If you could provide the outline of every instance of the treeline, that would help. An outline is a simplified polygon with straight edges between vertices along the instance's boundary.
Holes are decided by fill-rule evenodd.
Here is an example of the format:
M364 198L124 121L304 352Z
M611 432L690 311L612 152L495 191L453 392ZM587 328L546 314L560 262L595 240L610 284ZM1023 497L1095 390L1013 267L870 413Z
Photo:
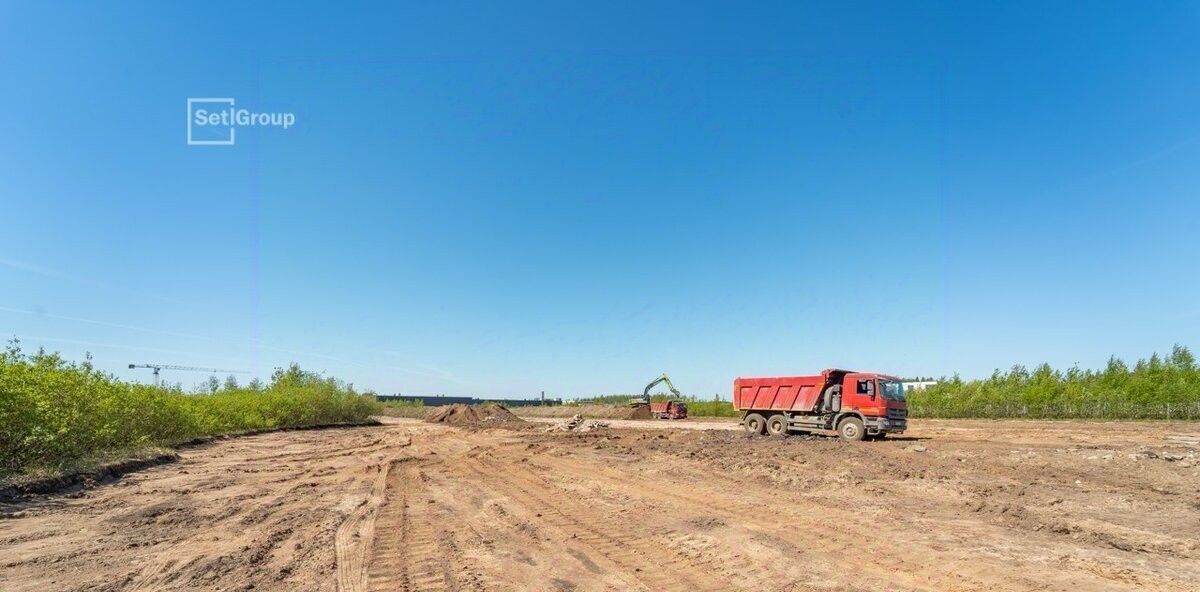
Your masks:
M56 472L92 462L126 455L156 447L168 447L196 437L255 430L365 421L378 408L373 397L359 396L350 385L293 366L276 370L268 385L256 383L243 387L231 380L203 395L186 394L177 387L167 388L125 382L93 368L90 358L79 364L40 350L32 355L23 353L15 340L0 356L0 477L39 472Z
M987 379L964 380L957 376L938 379L937 384L907 393L910 417L948 418L1117 419L1200 420L1200 367L1188 348L1177 344L1167 356L1156 354L1138 361L1132 366L1113 356L1102 371L1071 367L1063 372L1043 363L1031 370L1017 364L1006 371L997 370ZM715 396L711 399L685 396L691 416L738 416L730 402ZM625 404L641 395L616 394L593 397L586 401L601 404ZM652 400L667 400L666 394L654 394Z
M908 394L910 415L915 417L978 418L1115 419L1155 419L1200 420L1200 369L1193 354L1184 346L1176 345L1168 356L1153 355L1136 363L1132 368L1113 356L1103 370L1088 370L1075 367L1060 372L1043 363L1031 370L1019 365L1005 371L996 371L987 379L964 381L957 376L941 379L938 384Z

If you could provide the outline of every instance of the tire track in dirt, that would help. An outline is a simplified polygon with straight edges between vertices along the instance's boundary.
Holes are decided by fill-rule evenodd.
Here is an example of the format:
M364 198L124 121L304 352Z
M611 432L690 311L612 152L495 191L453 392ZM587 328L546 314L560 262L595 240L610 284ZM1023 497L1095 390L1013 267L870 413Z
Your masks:
M131 592L140 592L158 589L158 584L153 582L161 575L165 573L179 561L175 559L161 559L153 562L139 573L130 584L128 588ZM178 545L168 550L169 553L182 546Z
M687 557L694 563L714 573L718 573L731 581L744 582L777 582L762 587L763 590L773 590L796 589L793 584L813 579L813 570L796 570L807 572L802 574L788 574L783 579L778 576L778 568L785 565L786 560L794 563L789 567L797 567L802 565L798 559L788 558L779 559L775 565L777 572L772 572L771 554L765 553L762 545L754 545L748 541L742 541L741 548L736 548L710 536L700 533L681 532L675 529L668 529L663 532L663 546ZM761 552L756 556L751 556L741 550L753 546Z
M814 572L836 578L839 572L837 557L865 551L870 543L835 525L842 521L856 520L852 515L841 513L824 518L810 516L790 503L780 503L779 498L755 499L757 493L730 481L727 488L718 486L724 477L710 474L705 481L680 484L631 474L606 466L580 463L552 457L543 457L538 460L547 464L547 471L596 481L620 484L622 492L634 494L650 503L668 500L682 507L704 507L706 513L723 518L750 531L769 535L778 543L809 551L814 549L802 545L816 532L822 538L821 557L808 554L806 561ZM1011 589L1037 589L1045 584L1026 577L1017 571L979 573L980 568L967 561L948 575L943 571L913 570L914 564L899 556L878 554L877 565L862 564L855 569L859 574L894 589L899 585L916 590L991 590L997 577L1005 580ZM764 508L772 508L770 520L754 520L748 517L762 516ZM741 494L737 499L722 492L735 491ZM798 534L802 541L794 542Z
M397 471L388 477L386 501L379 513L377 521L379 536L373 543L368 554L370 558L365 576L364 590L407 590L411 588L409 570L410 523L408 509L410 494L409 490L412 479L416 472L413 467L406 467L404 471Z
M488 592L512 588L493 576L484 565L486 559L494 559L494 554L486 547L490 541L480 534L479 526L472 517L483 506L483 498L475 495L484 489L479 484L456 479L443 462L423 466L417 477L422 486L421 495L426 497L424 505L420 499L409 498L417 507L413 514L425 514L434 531L439 548L438 555L445 562L457 589ZM497 536L506 537L509 532L500 532Z
M324 452L315 453L311 451L281 452L264 457L260 460L269 461L305 463L339 457L361 455L367 452L372 452L380 449L381 445L385 444L386 436L374 437L369 441L355 444L342 449L334 453Z
M814 573L834 578L845 571L834 558L863 551L864 541L850 533L835 527L839 520L848 520L853 517L843 513L819 519L800 513L788 504L781 504L778 499L752 499L754 493L733 483L726 488L711 487L719 477L711 475L706 483L688 483L682 486L649 478L633 476L610 467L598 466L584 467L558 459L548 458L554 472L620 484L623 492L631 492L651 503L671 501L677 506L705 508L705 512L750 531L769 535L778 544L807 552L806 567ZM855 570L861 575L870 577L894 590L900 579L909 590L987 589L985 584L973 589L961 576L950 580L934 579L929 575L914 575L904 569L912 567L897 559L880 557L879 566L859 565ZM823 542L818 556L812 546L793 542L797 534L804 534L806 542L814 534L819 534ZM739 492L741 497L735 498L722 493L721 489ZM769 516L764 519L764 508L771 508Z
M430 478L415 463L389 475L386 502L379 512L374 543L370 551L370 560L367 570L366 591L377 592L402 590L406 592L455 592L475 586L465 586L459 581L460 574L473 575L463 564L461 551L453 531L442 528L449 516L440 516L431 500L419 498Z
M689 573L700 573L735 584L714 584L714 589L746 589L746 582L761 582L753 586L764 591L787 590L791 592L813 586L821 590L845 571L832 568L822 569L811 555L800 557L807 552L772 535L747 531L741 536L733 536L731 541L694 531L695 525L672 526L680 521L693 522L680 516L692 514L696 508L709 508L710 500L690 501L687 506L692 512L664 506L661 499L644 500L640 502L649 506L641 511L646 519L619 525L618 537L627 537L635 540L652 556L665 552L674 554L677 559L659 562L677 569L686 564ZM596 501L596 491L582 492L557 485L531 471L529 475L541 482L543 487L556 489L555 495L560 498L590 495ZM563 463L594 479L598 474L594 470L571 463ZM610 506L617 508L629 505L630 499L609 499ZM739 520L727 515L730 524L740 524L745 518ZM545 468L545 473L564 473L556 469ZM847 587L846 591L872 589ZM725 521L717 521L720 527L727 526ZM655 527L654 523L662 523L662 528ZM760 511L748 515L762 515ZM591 512L597 511L593 503Z
M194 565L203 558L191 554L194 545L193 541L185 541L155 552L154 559L135 574L129 574L130 582L127 589L132 592L138 592L164 589L165 584L173 581L178 574L172 573L177 567ZM304 488L303 484L296 484L282 492L254 505L249 508L240 508L234 507L214 522L232 522L236 517L237 523L229 528L239 528L258 524L277 514L280 507L286 507L284 503L296 497ZM187 513L193 511L190 503L180 508L172 502L162 505L173 511ZM114 522L122 526L129 526L130 513L136 517L140 513L135 511L117 518ZM177 523L177 528L189 528L190 522ZM142 518L148 523L154 523L152 518ZM156 512L150 515L155 518L161 514ZM226 545L232 544L230 539L225 541ZM206 516L206 520L214 517Z
M387 489L390 482L390 476L397 472L397 467L402 463L413 460L411 457L393 459L379 465L379 472L373 481L368 496L360 506L355 509L336 531L335 542L336 586L340 592L362 592L366 589L367 577L367 557L373 545L377 517L380 508L387 499ZM374 438L369 445L355 448L356 453L368 449L372 449L386 438ZM406 441L394 444L398 448L411 446L412 440L410 436Z
M597 509L573 501L525 467L509 466L507 471L500 473L476 459L471 463L476 474L484 476L492 487L502 491L511 499L525 506L548 524L567 535L571 540L580 542L616 566L623 577L632 577L636 580L629 585L654 591L675 592L688 592L696 590L727 590L735 588L730 582L715 583L698 581L690 576L688 567L699 568L703 566L690 564L689 558L664 547L653 544L653 538L637 532L638 528L629 524L618 524L614 515L597 515ZM592 559L576 557L583 563L590 563Z
M390 475L396 472L396 466L400 461L396 460L382 464L366 500L357 508L351 514L336 531L335 540L336 579L337 589L341 592L363 592L366 587L366 555L372 545L378 509L384 502Z
M556 488L560 496L588 499L597 511L603 511L600 506L605 505L613 512L628 511L634 508L646 519L625 526L627 535L656 544L686 558L695 567L709 573L714 573L731 582L765 582L758 587L763 591L784 590L795 591L800 584L825 585L839 572L819 569L812 556L802 557L809 551L790 544L772 535L737 528L742 521L729 522L712 516L696 515L697 510L706 508L707 504L690 503L686 508L664 504L662 499L640 499L612 491L612 483L596 488L600 483L597 479L568 476L566 484L549 479L549 475L567 475L563 472L531 462L524 464L538 469L543 481L550 487ZM597 473L571 463L582 473L595 477Z

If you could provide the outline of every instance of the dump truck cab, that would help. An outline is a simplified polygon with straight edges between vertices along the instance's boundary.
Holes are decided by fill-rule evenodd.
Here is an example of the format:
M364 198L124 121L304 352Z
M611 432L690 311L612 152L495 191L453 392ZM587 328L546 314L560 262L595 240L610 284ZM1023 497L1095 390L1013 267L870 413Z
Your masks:
M903 382L897 377L883 374L864 372L852 372L837 370L825 370L830 385L841 383L841 398L840 415L835 422L835 427L842 424L841 419L850 416L858 417L862 422L865 436L877 436L882 434L903 432L907 426L907 404ZM847 439L857 439L852 435L841 434ZM841 426L847 429L854 430L852 426Z
M779 435L802 432L835 431L845 440L854 441L906 431L907 425L907 405L903 385L899 378L885 374L837 369L827 369L816 375L756 378L739 378L734 381L733 404L742 414L743 426L752 433Z

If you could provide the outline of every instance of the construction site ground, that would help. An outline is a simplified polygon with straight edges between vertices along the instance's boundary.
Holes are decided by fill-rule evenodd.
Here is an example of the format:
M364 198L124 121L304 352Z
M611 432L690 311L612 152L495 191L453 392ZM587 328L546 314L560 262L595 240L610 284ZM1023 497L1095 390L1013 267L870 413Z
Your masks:
M181 451L181 461L130 474L110 484L0 506L0 589L7 592L73 590L270 590L289 591L476 590L827 591L1198 590L1200 578L1200 424L913 420L909 434L877 442L845 443L833 438L750 438L729 421L617 421L587 433L547 430L542 422L465 427L390 418L382 427L283 432L228 439Z

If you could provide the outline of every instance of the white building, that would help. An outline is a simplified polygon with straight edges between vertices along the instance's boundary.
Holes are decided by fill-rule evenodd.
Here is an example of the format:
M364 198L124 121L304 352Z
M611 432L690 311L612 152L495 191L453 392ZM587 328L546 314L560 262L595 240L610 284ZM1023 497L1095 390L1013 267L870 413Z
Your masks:
M911 392L915 390L925 390L927 387L938 384L936 381L907 381L902 383L905 393Z

